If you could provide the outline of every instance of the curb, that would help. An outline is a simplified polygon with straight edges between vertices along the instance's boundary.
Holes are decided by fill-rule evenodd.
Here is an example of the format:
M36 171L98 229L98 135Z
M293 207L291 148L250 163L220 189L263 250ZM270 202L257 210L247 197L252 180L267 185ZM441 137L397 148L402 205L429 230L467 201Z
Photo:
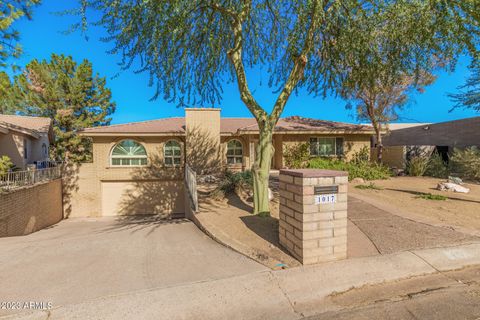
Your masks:
M51 310L5 316L0 319L104 319L133 318L154 319L299 319L325 311L327 307L322 302L329 295L368 285L372 285L440 272L458 269L472 265L480 265L480 242L467 245L401 252L394 254L345 260L275 271L264 271L223 279L194 283L171 287L159 288L119 295L103 297L73 305L61 306Z

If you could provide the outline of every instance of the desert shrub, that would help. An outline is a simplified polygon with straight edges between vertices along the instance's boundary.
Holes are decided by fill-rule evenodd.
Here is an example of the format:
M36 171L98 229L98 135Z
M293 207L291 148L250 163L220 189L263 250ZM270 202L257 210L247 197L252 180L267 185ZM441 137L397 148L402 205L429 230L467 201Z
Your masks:
M458 173L464 178L469 179L476 180L480 180L480 149L476 147L471 147L463 150L455 149L450 159L451 168L453 172Z
M422 193L415 197L418 198L426 200L431 200L442 201L447 200L447 197L443 196L444 195L439 195L428 193Z
M212 197L216 198L220 198L226 195L236 192L240 190L249 190L253 189L253 178L251 170L247 170L242 172L235 172L227 171L224 176L220 181L217 188L212 192Z
M423 176L425 173L427 169L429 162L429 158L424 156L414 156L409 159L407 163L407 167L406 167L408 175L413 176Z
M366 146L363 147L363 148L356 152L352 154L351 163L360 164L367 162L370 162L370 148Z
M349 175L349 180L356 178L361 178L365 180L369 180L386 179L391 176L391 171L387 166L380 164L375 163L368 161L362 161L357 163L352 161L348 162L338 159L314 158L309 161L308 166L310 168L314 168L335 170L348 171Z
M287 168L303 168L307 167L310 156L310 147L308 143L300 143L292 145L286 145L284 152L284 163Z
M367 185L363 184L364 185L359 185L355 186L355 188L363 190L382 190L384 189L380 187L371 182Z
M446 162L444 162L441 156L438 152L435 151L431 156L428 162L426 170L424 174L424 175L439 178L444 178L448 177L449 173L448 166Z
M11 160L8 156L3 155L3 156L0 157L0 175L3 174L7 173L8 171L14 167L14 166Z

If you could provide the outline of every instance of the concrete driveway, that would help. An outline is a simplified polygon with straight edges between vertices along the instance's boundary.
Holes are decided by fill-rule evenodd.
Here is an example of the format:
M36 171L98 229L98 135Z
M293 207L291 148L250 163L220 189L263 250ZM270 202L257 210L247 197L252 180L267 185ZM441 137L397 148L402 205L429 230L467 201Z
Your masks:
M24 301L51 302L54 307L80 302L106 296L115 295L141 290L166 287L224 278L266 270L263 266L216 243L196 228L194 224L186 220L165 221L146 217L135 217L119 220L114 218L80 219L65 220L56 225L27 236L6 238L0 238L0 301ZM0 310L0 316L17 311Z

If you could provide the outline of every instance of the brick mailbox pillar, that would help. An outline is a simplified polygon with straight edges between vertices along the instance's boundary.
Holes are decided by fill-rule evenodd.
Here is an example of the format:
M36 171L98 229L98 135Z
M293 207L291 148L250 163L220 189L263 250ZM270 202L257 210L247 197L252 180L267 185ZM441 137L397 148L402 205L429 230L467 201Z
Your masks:
M341 171L310 169L299 169L297 170L281 170L279 187L280 191L279 234L280 244L285 248L297 259L303 264L311 264L341 259L345 259L347 255L347 201L348 173Z

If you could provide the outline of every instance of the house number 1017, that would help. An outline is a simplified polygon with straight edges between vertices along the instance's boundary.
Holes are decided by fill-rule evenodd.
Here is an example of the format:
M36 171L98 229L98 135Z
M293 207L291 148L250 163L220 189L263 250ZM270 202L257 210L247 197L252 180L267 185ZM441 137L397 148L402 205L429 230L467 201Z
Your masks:
M316 195L315 198L315 204L321 204L336 203L336 194L324 194L322 195Z

